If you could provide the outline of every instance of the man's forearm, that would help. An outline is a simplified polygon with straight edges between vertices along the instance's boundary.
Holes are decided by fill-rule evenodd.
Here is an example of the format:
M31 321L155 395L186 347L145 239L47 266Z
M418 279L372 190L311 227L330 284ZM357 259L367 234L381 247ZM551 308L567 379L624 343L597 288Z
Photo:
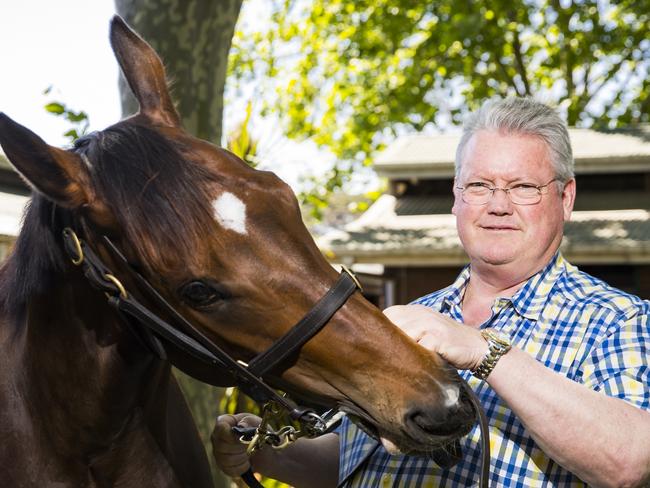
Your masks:
M253 470L262 473L264 476L278 480L299 488L335 488L338 482L339 456L339 435L331 433L314 439L300 439L283 450L274 450L267 447L254 454L251 459Z
M593 486L640 486L650 473L650 413L641 410L621 400L593 391L550 370L521 350L514 348L502 358L488 378L488 383L508 405L522 422L544 452L562 466Z

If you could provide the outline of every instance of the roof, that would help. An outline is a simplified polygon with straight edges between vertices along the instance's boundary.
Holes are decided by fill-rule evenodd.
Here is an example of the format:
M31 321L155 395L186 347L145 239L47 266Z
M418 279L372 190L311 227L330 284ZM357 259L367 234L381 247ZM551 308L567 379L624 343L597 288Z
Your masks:
M575 169L577 174L650 171L650 124L642 124L624 129L602 131L590 129L570 128L569 131L576 165ZM399 138L377 157L374 167L378 174L392 179L415 178L453 178L455 153L461 134L454 134L428 135L417 134Z
M396 197L384 194L366 213L340 231L332 231L318 239L319 246L330 259L346 264L359 263L378 263L390 266L427 266L458 265L466 263L467 259L457 234L454 216L450 214L430 215L396 215ZM568 259L577 264L597 264L650 263L650 211L643 209L627 209L629 210L579 211L573 213L571 221L566 223L562 249Z

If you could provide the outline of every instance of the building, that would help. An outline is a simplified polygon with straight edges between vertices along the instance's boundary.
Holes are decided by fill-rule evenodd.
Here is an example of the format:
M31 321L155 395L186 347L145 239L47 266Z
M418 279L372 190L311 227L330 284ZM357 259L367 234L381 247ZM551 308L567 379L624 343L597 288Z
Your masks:
M23 210L29 198L30 191L25 183L13 169L4 155L0 152L0 262L4 259L11 248L19 231L22 217Z
M450 284L467 261L455 229L455 219L451 213L455 150L461 134L449 135L413 135L399 139L381 154L374 165L377 172L389 180L389 190L365 214L339 231L328 233L319 240L320 247L332 261L350 265L359 271L370 296L380 307L408 302L417 297ZM569 129L575 156L578 193L571 222L566 225L562 251L569 261L615 286L646 298L650 298L650 124L614 131L598 131L587 129ZM363 271L370 263L378 270L373 274Z

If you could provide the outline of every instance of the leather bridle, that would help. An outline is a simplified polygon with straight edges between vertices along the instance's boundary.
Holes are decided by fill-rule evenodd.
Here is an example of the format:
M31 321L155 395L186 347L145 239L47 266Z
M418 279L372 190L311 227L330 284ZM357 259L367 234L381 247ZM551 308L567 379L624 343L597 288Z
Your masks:
M200 331L161 296L156 290L128 261L108 236L102 236L103 245L116 261L136 282L140 290L170 321L165 320L145 306L126 290L123 284L98 256L93 249L70 228L66 227L63 231L64 247L73 264L81 267L84 274L92 285L105 293L109 304L136 327L136 335L160 358L169 360L165 348L165 343L171 344L183 353L190 356L195 360L219 371L220 382L211 382L220 386L237 386L251 398L262 405L270 402L284 409L292 420L299 423L304 435L311 437L320 435L328 429L327 421L310 408L300 407L289 398L280 394L262 379L271 372L277 376L288 368L287 359L298 353L304 344L316 335L328 322L331 318L361 286L351 271L344 267L338 279L325 295L314 305L310 311L283 336L247 364L232 357Z
M266 438L260 437L261 427L249 429L233 428L248 445L250 453L265 443L280 447L300 437L317 437L331 431L341 416L331 411L322 417L312 409L301 407L289 398L280 394L266 383L263 378L271 373L278 376L290 366L287 360L291 358L328 323L331 318L361 286L352 272L344 267L335 283L301 320L266 350L253 358L248 364L235 359L207 337L165 300L149 282L133 267L114 243L105 234L101 238L106 249L120 266L134 279L140 289L173 323L166 321L137 300L84 240L80 239L71 227L65 227L62 234L65 250L74 265L79 266L91 284L105 293L108 301L134 328L128 328L155 354L183 370L183 365L176 364L167 356L165 344L171 344L183 353L204 364L219 371L220 382L210 382L219 386L236 386L263 407L265 412L277 413L278 408L284 410L294 422L300 425L300 431L291 427L284 439L280 439L276 432L269 431ZM482 433L482 446L480 487L487 487L489 474L489 442L487 421L477 398L469 386L464 384L477 412ZM241 477L251 488L262 487L250 469Z

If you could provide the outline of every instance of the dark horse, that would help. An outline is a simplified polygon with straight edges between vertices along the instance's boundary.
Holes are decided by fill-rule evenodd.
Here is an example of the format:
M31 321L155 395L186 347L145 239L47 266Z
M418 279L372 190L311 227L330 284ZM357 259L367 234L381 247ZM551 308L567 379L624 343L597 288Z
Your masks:
M302 222L297 202L289 187L271 173L252 169L232 154L184 132L167 89L162 62L150 47L117 16L111 25L111 43L122 70L141 107L136 115L78 141L71 150L56 149L5 115L0 113L0 141L7 157L35 191L14 250L0 271L0 487L205 487L212 486L207 460L180 389L170 372L170 363L152 354L129 326L63 251L63 227L73 225L89 246L141 302L157 308L101 237L108 236L132 264L176 310L204 334L239 360L247 361L279 338L322 297L337 279L337 273L322 256ZM406 451L424 452L467 432L474 416L454 374L438 357L415 344L356 292L301 352L284 374L268 380L324 406L344 405L363 414L366 426ZM202 379L208 373L177 355L173 346L165 345L169 359Z

